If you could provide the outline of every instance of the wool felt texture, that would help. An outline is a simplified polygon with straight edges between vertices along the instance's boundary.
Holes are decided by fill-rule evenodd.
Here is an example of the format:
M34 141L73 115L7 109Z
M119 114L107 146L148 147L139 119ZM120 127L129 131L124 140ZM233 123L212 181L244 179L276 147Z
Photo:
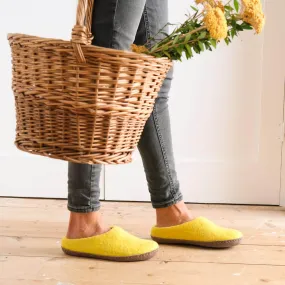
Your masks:
M217 225L204 217L198 217L193 220L179 225L167 227L158 227L154 226L151 230L151 236L154 238L159 238L172 240L204 242L217 242L226 241L237 240L242 238L242 233L236 230L222 227Z
M113 226L108 232L98 235L86 238L70 239L63 237L61 243L62 248L66 250L79 253L84 254L105 257L130 257L142 255L153 252L157 250L159 246L155 241L151 240L147 240L139 238L127 232L121 228L117 226Z

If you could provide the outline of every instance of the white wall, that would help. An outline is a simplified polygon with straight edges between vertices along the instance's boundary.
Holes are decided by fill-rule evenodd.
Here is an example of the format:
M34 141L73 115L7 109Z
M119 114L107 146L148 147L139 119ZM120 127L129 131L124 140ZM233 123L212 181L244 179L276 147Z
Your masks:
M14 145L15 129L15 115L13 94L11 88L11 65L10 48L6 38L8 33L22 33L45 37L61 38L68 40L70 39L71 30L75 22L75 17L77 0L63 0L59 1L53 0L46 1L32 0L25 1L21 0L0 1L0 69L1 91L0 118L0 195L13 196L25 196L38 197L42 196L49 197L66 197L67 193L66 177L67 175L67 162L27 154L18 150Z
M7 33L23 33L37 36L59 38L70 40L71 30L74 24L77 0L63 0L59 1L53 0L46 1L36 0L30 0L26 1L20 0L12 0L10 1L0 1L0 47L1 51L0 56L1 99L0 110L0 125L1 131L0 152L0 156L13 155L17 156L22 154L13 145L15 122L14 100L11 88L11 64L10 49L7 39Z

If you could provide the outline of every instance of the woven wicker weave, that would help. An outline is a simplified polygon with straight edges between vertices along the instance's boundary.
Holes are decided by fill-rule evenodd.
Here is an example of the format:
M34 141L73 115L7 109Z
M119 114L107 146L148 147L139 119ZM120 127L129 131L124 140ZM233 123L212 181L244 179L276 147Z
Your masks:
M107 164L116 164L127 163L131 161L132 152L137 145L146 121L152 112L154 102L163 80L172 64L169 60L126 51L104 48L91 45L92 36L90 32L92 14L93 0L79 0L78 4L76 24L72 31L72 41L43 38L20 34L7 34L12 52L13 75L12 86L15 98L17 124L15 144L19 149L31 153L74 162L92 164L98 163Z

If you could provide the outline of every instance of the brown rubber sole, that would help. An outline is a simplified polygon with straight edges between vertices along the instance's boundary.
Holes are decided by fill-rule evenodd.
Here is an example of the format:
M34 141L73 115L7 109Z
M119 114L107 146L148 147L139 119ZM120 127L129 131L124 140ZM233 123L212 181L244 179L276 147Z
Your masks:
M147 260L151 258L157 253L158 249L155 250L144 254L129 256L126 257L122 256L108 256L98 255L80 252L78 252L66 249L62 247L63 252L69 255L80 257L93 258L97 259L113 261L122 262L126 262L143 261Z
M214 248L227 248L238 245L241 242L242 238L231 240L224 241L208 242L201 242L185 240L171 239L167 239L155 237L151 236L152 239L158 243L163 244L180 244L197 246L201 247Z

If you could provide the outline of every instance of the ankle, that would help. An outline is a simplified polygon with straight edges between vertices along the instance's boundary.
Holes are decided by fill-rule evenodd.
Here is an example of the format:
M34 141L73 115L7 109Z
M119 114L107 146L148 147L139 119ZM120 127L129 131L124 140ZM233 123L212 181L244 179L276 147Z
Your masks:
M66 237L72 239L90 237L92 236L101 234L109 230L105 227L102 220L101 214L98 212L82 213L70 212L70 217L69 224L67 232Z
M189 221L193 219L194 218L183 201L181 201L171 206L164 208L160 208L156 209L156 213L157 221L156 226L159 227L164 227L178 225Z

